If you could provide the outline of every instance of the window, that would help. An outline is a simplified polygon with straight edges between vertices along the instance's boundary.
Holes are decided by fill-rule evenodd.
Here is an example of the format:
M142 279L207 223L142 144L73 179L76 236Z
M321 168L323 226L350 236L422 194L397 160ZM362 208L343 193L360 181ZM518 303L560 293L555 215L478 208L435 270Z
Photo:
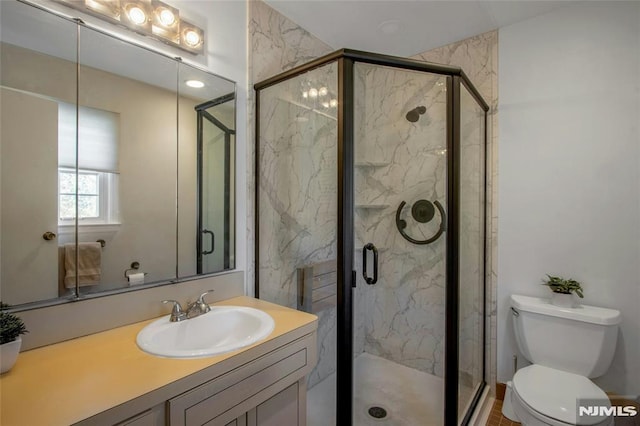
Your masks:
M78 204L79 224L113 224L118 222L117 187L117 174L85 170L78 170ZM59 221L60 225L69 224L75 217L76 181L74 169L59 168Z
M60 101L58 121L59 125L58 151L58 187L59 197L58 208L59 226L71 225L75 219L76 209L76 188L77 193L78 225L118 224L118 154L119 114L107 111L81 106L78 110L78 151L77 189L76 185L76 106Z

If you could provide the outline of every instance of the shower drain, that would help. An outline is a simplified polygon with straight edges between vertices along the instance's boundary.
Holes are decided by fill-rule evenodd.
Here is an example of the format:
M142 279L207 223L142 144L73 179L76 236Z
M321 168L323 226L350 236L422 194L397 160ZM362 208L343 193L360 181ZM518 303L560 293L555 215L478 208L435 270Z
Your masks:
M368 414L372 417L377 419L381 419L386 417L387 416L387 412L384 408L377 406L373 406L368 409Z

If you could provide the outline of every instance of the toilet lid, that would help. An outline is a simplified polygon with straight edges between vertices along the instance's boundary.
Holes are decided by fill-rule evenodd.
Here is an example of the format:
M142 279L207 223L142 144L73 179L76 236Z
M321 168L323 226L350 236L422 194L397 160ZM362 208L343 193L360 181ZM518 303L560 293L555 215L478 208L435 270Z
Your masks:
M607 418L603 416L583 416L578 423L577 408L577 399L605 401L609 404L607 395L589 379L583 376L534 364L517 371L513 379L513 388L524 401L534 410L546 416L569 424L588 425L598 424Z

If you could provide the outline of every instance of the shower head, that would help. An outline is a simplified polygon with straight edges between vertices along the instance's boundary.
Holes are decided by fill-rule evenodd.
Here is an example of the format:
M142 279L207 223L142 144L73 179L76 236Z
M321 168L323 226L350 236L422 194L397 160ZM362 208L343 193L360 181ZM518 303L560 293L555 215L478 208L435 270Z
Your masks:
M426 106L418 106L406 114L406 119L410 122L414 123L418 121L420 117L420 115L425 114L426 110Z

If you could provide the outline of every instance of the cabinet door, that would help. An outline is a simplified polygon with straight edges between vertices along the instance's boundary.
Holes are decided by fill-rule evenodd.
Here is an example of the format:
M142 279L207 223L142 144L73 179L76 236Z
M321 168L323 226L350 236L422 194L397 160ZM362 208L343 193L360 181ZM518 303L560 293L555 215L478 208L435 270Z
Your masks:
M58 105L55 101L16 90L1 88L1 139L2 159L1 163L2 225L2 298L4 303L17 304L56 298L58 294L58 243L56 239L48 241L42 238L45 232L58 233L58 146L57 142L58 126Z
M247 426L247 414L243 414L243 415L236 419L230 422L226 425L224 426Z
M297 382L290 386L256 407L255 412L256 426L281 426L285 425L290 426L301 426L306 424L306 419L300 419L300 413L299 406L301 401L299 399L299 387L300 383Z

